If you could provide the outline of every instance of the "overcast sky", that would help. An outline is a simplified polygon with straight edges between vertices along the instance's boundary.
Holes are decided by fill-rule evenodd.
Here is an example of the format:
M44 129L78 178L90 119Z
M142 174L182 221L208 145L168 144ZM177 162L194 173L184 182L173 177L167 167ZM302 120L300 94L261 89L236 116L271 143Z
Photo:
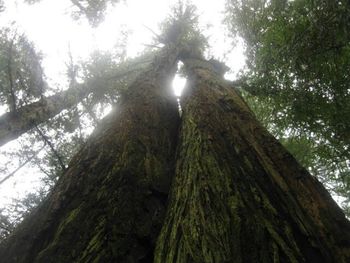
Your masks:
M8 26L17 27L19 32L24 32L28 37L44 55L43 66L50 85L57 85L63 88L67 85L64 76L68 59L69 48L75 60L87 58L90 52L97 49L104 50L111 49L119 38L121 31L126 30L130 31L127 49L128 56L135 56L144 49L144 44L151 43L153 35L147 27L157 32L159 23L168 15L171 6L177 1L163 0L127 0L127 4L118 4L107 13L105 20L98 28L91 28L86 20L73 21L70 13L75 9L69 0L42 0L39 4L28 5L18 0L5 0L6 11L0 14L0 27ZM225 31L222 24L224 4L225 0L208 1L202 0L193 0L192 2L197 5L199 11L201 27L206 29L205 33L209 38L214 57L224 60L234 73L230 75L231 79L244 66L244 58L241 45L232 50L231 40L225 37ZM39 186L40 178L37 170L25 166L15 177L0 186L0 207L8 202L13 197L22 197L28 192ZM1 150L17 147L15 142L5 145ZM178 79L174 82L177 86L183 84L184 80ZM9 160L0 160L2 166ZM14 162L14 169L18 164Z
M64 62L68 60L68 46L75 58L83 58L88 56L94 49L110 50L120 37L120 31L127 29L131 31L128 43L128 56L134 56L144 48L144 44L150 43L153 35L146 27L150 28L157 32L159 23L168 15L171 6L177 1L171 0L150 0L146 1L134 0L128 0L126 4L119 4L109 10L104 22L97 28L91 28L86 20L73 21L70 15L74 8L69 0L42 0L39 4L30 5L24 4L18 0L6 0L6 13L0 15L0 24L3 26L15 21L19 31L24 31L29 37L45 55L44 66L47 76L51 78L57 78L57 74L65 70ZM232 50L231 40L225 38L225 31L221 22L223 18L222 12L225 0L208 1L198 0L192 0L198 7L202 27L206 29L206 25L212 25L205 32L209 39L215 57L222 59L225 53ZM241 47L229 53L226 62L235 71L240 69L244 60Z

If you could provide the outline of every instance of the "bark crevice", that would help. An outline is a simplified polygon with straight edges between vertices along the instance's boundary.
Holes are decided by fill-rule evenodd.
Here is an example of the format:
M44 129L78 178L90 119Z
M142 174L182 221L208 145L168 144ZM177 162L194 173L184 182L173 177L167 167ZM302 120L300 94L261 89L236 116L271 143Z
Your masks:
M69 262L152 262L155 243L165 214L165 204L174 170L174 157L179 120L176 98L171 94L169 81L176 71L179 47L169 45L157 55L151 66L139 76L129 88L112 113L103 120L87 142L71 161L67 170L44 203L26 219L10 237L0 245L0 255L4 262L28 263Z
M349 262L350 245L344 240L350 240L350 225L341 210L322 186L298 164L295 160L257 121L237 91L225 82L210 62L196 59L183 60L189 74L189 89L183 100L183 109L175 179L172 187L167 215L157 245L154 262L199 262L296 262Z

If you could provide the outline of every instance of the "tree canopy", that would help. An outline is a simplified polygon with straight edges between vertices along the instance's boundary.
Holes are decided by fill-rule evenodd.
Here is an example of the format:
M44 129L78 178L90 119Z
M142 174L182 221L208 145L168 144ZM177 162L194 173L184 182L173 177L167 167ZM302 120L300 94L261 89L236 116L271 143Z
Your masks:
M105 13L109 5L112 5L117 3L121 1L119 0L71 0L72 5L76 8L72 11L72 16L73 18L78 19L82 17L82 16L86 17L92 26L97 26L104 18ZM25 0L26 3L30 4L34 4L42 1L44 0Z

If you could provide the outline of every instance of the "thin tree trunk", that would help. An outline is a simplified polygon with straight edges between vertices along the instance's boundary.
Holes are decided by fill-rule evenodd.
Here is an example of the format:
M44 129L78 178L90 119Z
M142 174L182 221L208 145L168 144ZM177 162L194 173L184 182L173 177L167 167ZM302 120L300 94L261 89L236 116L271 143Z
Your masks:
M178 112L176 100L169 87L171 77L175 72L179 50L175 47L165 47L163 51L155 57L150 69L140 75L130 87L112 114L105 118L86 144L72 160L68 169L45 202L27 219L19 227L12 236L0 246L0 257L3 262L29 263L108 262L152 262L155 242L165 215L165 206L171 178L174 173L175 140L178 127Z
M49 97L45 97L36 102L30 104L17 109L17 110L6 113L0 116L0 146L1 146L12 140L16 139L23 134L41 123L42 123L53 117L62 111L62 110L70 108L77 104L91 92L91 90L83 88L72 88Z
M88 85L80 84L48 97L44 97L38 101L32 103L17 109L15 111L11 111L0 116L0 146L1 146L12 140L16 139L23 134L60 113L62 111L70 108L76 105L90 94L96 91L101 93L100 86L91 84ZM126 75L135 73L135 69L125 69L108 78L111 79L117 79Z
M209 263L237 262L262 263L281 262L306 263L350 263L350 224L324 187L303 168L296 161L258 122L238 93L219 76L209 62L194 59L184 61L190 73L190 88L182 106L182 121L176 168L176 175L172 188L167 215L155 250L155 263L182 263L186 262Z

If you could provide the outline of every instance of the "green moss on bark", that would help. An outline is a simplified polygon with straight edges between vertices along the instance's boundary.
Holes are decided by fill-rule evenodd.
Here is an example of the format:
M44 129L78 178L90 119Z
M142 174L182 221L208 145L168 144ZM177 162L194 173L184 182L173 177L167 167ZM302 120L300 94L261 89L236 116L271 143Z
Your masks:
M155 255L155 263L183 263L194 262L203 263L226 262L288 262L292 263L309 262L341 262L345 263L349 261L350 241L350 225L339 208L326 192L285 150L268 132L261 127L237 92L216 74L209 65L203 66L206 62L196 63L191 60L184 62L190 72L191 89L184 101L176 170L176 176L172 187L171 198L165 222L158 240ZM344 230L341 235L333 230ZM298 180L300 176L305 177L304 181ZM328 211L323 215L325 206Z
M114 111L104 119L86 144L72 160L66 173L60 180L46 201L28 218L23 222L15 233L0 246L0 258L8 263L61 263L74 262L78 263L95 262L148 262L153 260L153 252L156 239L161 227L165 212L165 205L174 168L175 145L178 128L178 115L177 102L170 89L169 77L175 73L179 48L167 46L157 56L149 70L141 74L129 88Z

